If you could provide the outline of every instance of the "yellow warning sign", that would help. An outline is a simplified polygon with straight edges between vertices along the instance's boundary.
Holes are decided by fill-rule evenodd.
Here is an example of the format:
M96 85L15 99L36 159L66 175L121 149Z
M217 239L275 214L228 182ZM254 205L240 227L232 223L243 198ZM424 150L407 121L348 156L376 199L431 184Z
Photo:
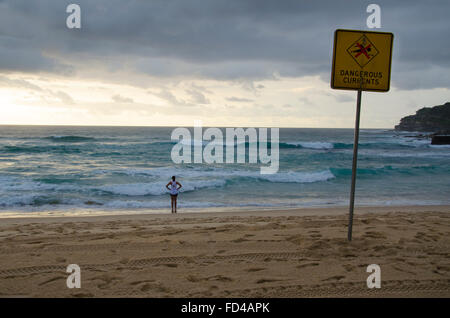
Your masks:
M331 87L335 89L344 89L370 91L380 91L385 92L389 90L390 86L390 77L393 35L392 33L368 31L346 30L339 29L335 31L331 83Z

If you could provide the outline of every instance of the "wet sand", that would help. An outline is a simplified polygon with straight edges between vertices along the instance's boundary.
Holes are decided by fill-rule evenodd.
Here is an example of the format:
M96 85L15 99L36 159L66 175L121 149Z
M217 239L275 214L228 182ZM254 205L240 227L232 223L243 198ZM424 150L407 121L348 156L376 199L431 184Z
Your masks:
M150 214L88 217L56 217L0 218L0 297L450 297L450 206L411 206L406 207L358 207L355 211L353 242L347 242L347 211L346 207L208 213ZM67 264L78 264L81 268L81 289L66 288ZM366 282L369 273L365 271L369 264L378 264L381 268L381 289L368 289Z

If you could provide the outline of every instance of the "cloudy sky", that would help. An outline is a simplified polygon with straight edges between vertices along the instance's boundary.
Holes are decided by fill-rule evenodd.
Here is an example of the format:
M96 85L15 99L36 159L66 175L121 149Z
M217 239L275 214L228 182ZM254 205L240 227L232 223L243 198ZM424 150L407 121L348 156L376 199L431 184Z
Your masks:
M330 89L330 77L334 29L366 29L367 7L371 2L380 5L382 28L377 30L395 34L390 91L386 93L363 92L361 123L362 128L392 128L401 117L413 113L421 107L438 105L450 101L450 32L450 1L374 1L228 0L71 0L0 0L0 124L191 126L199 119L206 126L353 127L356 92ZM66 6L75 2L81 6L81 29L67 29L66 24Z

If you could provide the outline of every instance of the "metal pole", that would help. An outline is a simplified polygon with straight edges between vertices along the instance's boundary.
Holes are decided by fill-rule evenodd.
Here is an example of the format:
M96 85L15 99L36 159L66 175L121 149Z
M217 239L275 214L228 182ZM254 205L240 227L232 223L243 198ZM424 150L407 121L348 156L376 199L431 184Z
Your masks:
M357 163L358 146L359 136L360 114L362 89L359 89L357 93L357 100L356 117L355 122L354 139L353 152L352 173L351 186L350 201L349 214L348 237L348 241L352 241L352 236L353 214L354 208L355 190Z

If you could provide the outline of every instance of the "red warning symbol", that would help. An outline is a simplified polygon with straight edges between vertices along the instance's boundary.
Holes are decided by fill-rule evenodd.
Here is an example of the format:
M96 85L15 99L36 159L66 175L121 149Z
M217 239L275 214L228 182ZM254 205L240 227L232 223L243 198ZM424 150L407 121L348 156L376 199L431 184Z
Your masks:
M373 44L369 40L366 35L363 35L346 50L360 66L363 67L371 61L379 52Z

